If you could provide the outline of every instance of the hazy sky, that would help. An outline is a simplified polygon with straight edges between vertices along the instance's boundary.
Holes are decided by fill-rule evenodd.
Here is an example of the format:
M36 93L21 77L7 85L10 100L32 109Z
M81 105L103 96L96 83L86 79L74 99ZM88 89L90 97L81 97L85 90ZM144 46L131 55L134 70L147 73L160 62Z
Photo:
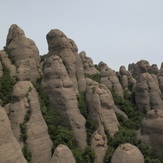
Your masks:
M46 38L46 34L52 29L56 28L62 30L67 36L75 41L78 47L79 52L84 50L88 56L92 58L95 64L96 64L103 60L107 65L113 69L118 70L121 65L125 65L127 67L129 63L134 63L142 59L148 60L151 64L156 63L160 67L161 62L163 62L163 0L1 0L0 9L0 48L2 49L5 44L8 31L11 24L16 24L23 29L27 37L33 39L40 50L40 54L45 54L48 52L48 48Z

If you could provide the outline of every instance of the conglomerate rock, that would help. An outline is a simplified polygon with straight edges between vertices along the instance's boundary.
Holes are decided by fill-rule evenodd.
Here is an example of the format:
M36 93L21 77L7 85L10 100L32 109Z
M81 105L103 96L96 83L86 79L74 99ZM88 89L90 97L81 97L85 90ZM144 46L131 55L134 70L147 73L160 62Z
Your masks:
M86 140L86 133L85 124L86 120L85 119L81 114L79 110L78 105L77 98L74 90L73 83L72 79L69 76L61 58L57 55L50 55L46 60L44 63L43 73L42 84L43 87L46 91L50 101L50 104L51 108L55 109L56 111L60 116L62 120L63 125L66 126L71 129L78 143L83 150L87 145Z
M67 72L73 83L73 87L76 92L80 91L84 91L86 88L86 83L84 75L84 71L82 66L82 62L77 52L78 52L78 49L74 41L68 38L67 37L63 32L57 29L53 29L47 34L47 38L49 53L47 54L52 55L56 55L60 57L63 61L63 63L67 71ZM79 84L78 82L79 80Z
M2 107L0 107L0 162L3 163L27 163L27 162L24 157L19 144L15 138L11 129L11 127L10 122L6 113Z
M45 121L42 116L38 99L38 95L30 81L18 81L14 86L13 94L12 99L10 103L9 110L9 116L11 124L11 125L14 135L23 148L24 144L24 143L21 138L22 132L20 126L21 125L23 124L27 126L26 130L27 138L27 142L26 142L30 152L31 152L32 158L31 162L34 163L38 162L41 163L49 162L51 157L51 153L52 143L48 134L47 127Z
M106 85L106 87L110 89L111 90L112 90L119 96L123 98L123 90L118 78L115 72L110 68L103 62L100 62L98 66L99 66L100 70L101 79L100 82L105 85Z
M161 98L161 92L159 88L158 83L155 76L148 73L149 67L149 62L144 60L142 60L138 62L139 69L140 73L137 79L136 85L135 88L135 97L136 103L138 107L138 109L142 112L147 111L153 109L163 109L163 102Z
M73 155L71 151L66 145L60 144L55 150L51 160L50 163L76 163L76 162Z
M124 144L122 144L118 146L113 155L111 161L111 163L143 163L145 162L144 157L143 155L137 147L128 143Z
M163 159L163 154L162 156L163 146L163 110L154 109L156 110L151 110L147 112L146 117L143 119L140 132L140 137L144 142L148 144L155 150L157 155L159 156L162 161Z
M8 56L13 64L16 66L16 69L20 67L22 63L23 64L24 64L24 60L28 61L28 67L30 70L30 79L31 81L35 81L40 76L39 73L38 68L39 70L39 64L40 60L39 53L38 49L35 44L32 40L26 37L24 32L21 28L14 24L10 27L8 34L5 49L6 53L8 53ZM25 69L24 71L26 71Z

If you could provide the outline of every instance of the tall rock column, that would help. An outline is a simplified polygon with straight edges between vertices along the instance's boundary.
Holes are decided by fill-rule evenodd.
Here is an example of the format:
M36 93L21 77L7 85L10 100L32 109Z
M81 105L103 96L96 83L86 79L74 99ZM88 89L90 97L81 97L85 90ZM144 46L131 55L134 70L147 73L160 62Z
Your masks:
M0 107L0 162L3 163L27 163L27 162L24 157L19 144L14 136L12 131L11 128L10 122L6 113L2 107Z
M63 32L57 29L53 29L47 34L47 38L49 53L47 54L52 55L56 55L60 57L63 61L63 63L66 69L69 76L73 82L73 87L76 93L78 93L78 91L84 91L86 88L86 83L84 75L84 72L81 60L77 52L78 52L78 49L74 41L68 38L67 37Z
M59 56L54 54L55 55L50 55L46 60L44 63L43 72L42 85L45 90L46 90L48 97L49 95L50 104L51 108L55 110L61 117L63 125L71 129L81 149L83 149L87 146L86 139L85 119L81 114L78 107L77 97L76 96L73 85L73 80L70 78L63 61Z
M24 149L28 149L30 153L31 157L31 162L34 163L38 163L36 162L42 163L49 162L51 158L51 154L52 142L49 137L46 124L41 113L40 106L37 93L35 89L30 81L18 81L14 86L13 94L12 99L10 103L9 110L9 117L14 135L22 147Z
M34 42L30 39L26 37L24 31L19 27L15 24L12 24L10 28L8 34L5 49L6 53L8 53L8 56L13 65L17 66L16 67L16 77L17 75L19 76L20 71L22 71L26 72L26 69L30 69L29 80L34 81L38 78L40 77L39 72L39 66L40 58L38 49Z
M136 85L135 88L135 95L136 103L138 107L138 109L142 112L146 110L147 111L153 109L163 109L163 102L161 98L161 92L154 76L148 73L149 69L149 62L144 60L142 60L137 63L139 68L140 73L137 79Z

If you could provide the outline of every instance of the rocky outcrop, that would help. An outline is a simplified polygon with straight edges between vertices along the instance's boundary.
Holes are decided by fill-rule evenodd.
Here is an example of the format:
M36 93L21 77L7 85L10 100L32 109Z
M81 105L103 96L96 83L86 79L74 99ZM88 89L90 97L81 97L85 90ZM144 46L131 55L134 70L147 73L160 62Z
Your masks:
M71 129L78 143L83 150L87 145L86 142L86 138L85 119L81 114L79 110L78 105L77 98L74 90L73 83L72 79L69 76L61 58L57 55L50 55L46 60L44 63L43 73L42 84L43 87L46 91L50 101L50 106L56 110L56 111L60 116L62 120L63 125L66 126Z
M105 134L101 135L98 131L95 131L92 137L91 145L92 149L95 153L96 157L94 163L102 163L105 156L105 155L107 148L107 143L106 136Z
M77 55L78 49L74 41L70 39L68 39L66 35L61 31L57 29L53 29L55 30L51 30L47 35L47 38L49 53L47 54L51 55L55 55L59 56L62 60L67 72L73 83L73 87L76 92L80 91L84 91L86 87L86 83L84 75L84 71L83 69L81 60L78 54ZM78 82L79 80L79 84Z
M134 90L136 82L136 80L132 77L130 72L126 70L125 66L121 66L119 70L120 80L121 85L122 85L123 90L132 91Z
M0 78L3 74L3 71L2 62L0 60Z
M161 92L163 96L163 64L162 62L161 66L158 77L159 87L161 91Z
M3 163L27 163L27 162L24 157L22 153L21 148L19 144L15 138L11 129L11 127L10 122L6 113L2 107L0 107L0 162Z
M3 65L3 64L7 67L10 72L10 76L13 77L17 76L16 75L16 68L11 62L9 58L7 53L3 50L1 51L0 52L0 56L2 63L2 67Z
M98 66L99 66L100 70L101 79L100 82L105 85L111 90L112 90L119 96L123 98L123 90L118 78L115 72L110 68L103 62L100 62Z
M92 148L95 152L96 156L95 163L102 162L104 158L107 147L107 139L105 133L105 129L109 131L110 136L113 136L118 130L118 124L119 124L115 114L114 109L115 105L110 92L108 88L104 85L91 80L92 79L87 78L87 86L86 97L86 101L88 105L89 115L91 118L92 119L98 123L98 127L94 134L93 135L91 144Z
M87 85L86 100L87 102L90 115L90 117L98 122L100 128L100 126L102 126L106 128L109 132L109 133L112 137L118 130L118 124L119 124L114 111L115 104L114 103L111 92L109 90L105 85L101 84L98 83L87 78ZM104 133L99 133L102 134Z
M86 53L83 51L79 53L79 55L82 61L84 69L85 74L90 75L99 74L99 72L95 67L93 63L93 60L89 57L87 57Z
M60 144L55 150L51 160L50 163L68 163L66 162L71 163L76 163L76 162L71 151L66 145Z
M148 112L145 118L143 119L141 127L141 133L140 131L141 136L140 138L146 143L150 145L156 152L156 154L161 158L159 159L163 160L163 154L162 156L163 146L163 114L163 110L160 110L156 109Z
M30 162L37 163L37 162L42 163L49 162L51 157L51 153L52 143L49 137L47 130L47 126L42 116L38 99L38 96L31 82L27 81L18 81L14 87L13 93L12 100L9 107L9 116L13 132L17 140L21 145L23 149L24 144L23 139L22 141L21 135L26 133L22 133L22 128L21 130L20 125L22 125L26 126L26 132L27 138L26 143L32 156L32 161Z
M161 92L159 88L157 81L156 83L156 78L152 75L148 73L149 69L149 62L145 61L146 60L142 60L138 62L138 63L140 74L137 79L135 90L135 97L136 103L138 107L138 109L142 112L147 111L153 109L163 109L163 102L161 98Z
M24 31L16 25L14 24L10 26L9 32L7 38L5 49L6 53L8 53L8 55L13 65L14 64L16 67L17 70L24 62L28 62L28 65L26 65L30 70L30 79L31 81L35 81L40 76L38 71L39 65L40 60L39 53L38 49L35 44L32 40L26 37ZM26 69L22 70L26 72ZM22 69L22 67L20 68ZM18 72L19 74L19 71Z
M111 161L111 163L144 163L145 161L144 162L144 157L143 155L137 147L128 143L124 144L123 144L119 146L118 146L113 155Z

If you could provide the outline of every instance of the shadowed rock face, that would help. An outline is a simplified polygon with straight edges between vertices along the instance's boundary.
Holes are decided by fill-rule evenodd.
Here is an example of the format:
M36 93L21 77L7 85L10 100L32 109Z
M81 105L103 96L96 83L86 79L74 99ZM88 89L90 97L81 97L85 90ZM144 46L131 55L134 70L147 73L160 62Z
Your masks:
M123 98L123 90L118 78L115 72L110 68L103 62L100 62L98 66L100 67L101 82L100 80L100 82L105 85L111 90L115 91L115 93L119 96Z
M86 88L86 83L84 75L84 71L83 69L82 62L77 52L78 50L78 49L74 41L68 38L67 37L63 32L57 29L53 29L47 34L47 38L49 53L49 55L55 55L59 56L62 60L67 72L73 83L73 87L76 92L80 91L84 91Z
M76 163L76 162L70 149L65 145L62 145L62 144L58 146L55 150L51 160L50 163L68 163L66 162L71 163Z
M148 73L149 68L149 64L147 61L143 60L141 60L138 64L140 72L140 75L138 76L136 85L135 90L135 95L136 103L138 107L138 109L142 112L144 111L142 110L147 110L147 111L151 109L163 109L163 102L161 98L161 92L158 85L158 82L156 82L156 78L152 75Z
M42 163L49 162L51 157L51 153L52 143L48 134L47 127L47 126L42 116L39 103L37 94L31 82L27 81L18 81L14 87L12 100L9 107L9 116L13 133L17 140L22 146L23 148L24 144L20 138L21 133L22 135L20 128L20 124L23 124L24 122L27 127L27 145L32 155L32 161L33 163L37 162ZM25 118L28 113L29 121L25 122ZM29 114L30 111L30 116Z
M121 84L123 89L133 91L135 87L136 81L133 77L132 77L130 72L126 70L125 66L121 66L119 70L120 80Z
M111 161L111 163L144 163L144 157L143 155L137 147L128 143L124 144L123 144L119 146L118 146L113 155Z
M20 145L18 143L15 138L11 129L11 127L10 122L6 113L2 107L0 107L0 162L3 163L16 163L14 162L21 163L27 163L27 162L24 157L22 153Z
M158 77L159 87L161 91L161 92L163 96L163 64L162 62L161 66Z
M62 119L63 125L64 125L71 129L77 141L83 150L86 146L86 135L85 122L85 118L81 115L79 110L78 108L78 104L74 89L72 80L69 76L61 58L56 55L52 55L48 57L44 63L42 85L45 89L46 90L49 97L51 107L55 109L58 112Z
M157 110L152 110L148 112L145 118L143 119L141 127L141 139L146 143L150 145L156 152L159 157L163 160L163 154L162 156L163 146L163 114L163 110L161 110L155 109Z
M26 37L24 31L16 25L15 24L11 25L7 38L6 45L6 47L5 48L10 58L12 63L16 66L17 70L17 76L18 80L27 80L24 77L19 75L20 71L24 73L27 73L27 68L31 71L28 72L29 79L32 81L36 80L39 76L39 74L38 69L40 60L39 53L38 49L35 44L32 40ZM24 68L24 64L25 66L26 68ZM27 63L28 61L28 65Z

